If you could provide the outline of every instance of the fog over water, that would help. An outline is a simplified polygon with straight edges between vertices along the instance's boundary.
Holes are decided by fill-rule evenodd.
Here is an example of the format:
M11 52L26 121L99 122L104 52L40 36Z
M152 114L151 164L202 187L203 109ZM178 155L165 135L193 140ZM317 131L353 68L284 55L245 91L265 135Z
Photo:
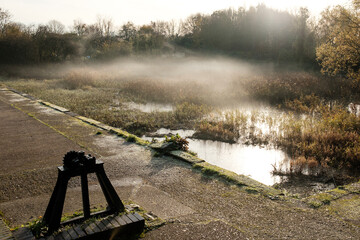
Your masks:
M11 74L28 78L50 79L53 78L63 78L75 73L85 74L92 78L104 81L126 82L133 81L148 81L155 84L173 86L177 84L182 86L182 91L196 91L206 100L215 100L220 104L224 106L237 106L239 102L226 102L230 93L235 97L234 95L247 95L242 90L242 85L251 81L251 79L263 77L274 72L274 64L270 62L262 63L251 63L230 58L213 56L209 57L188 57L184 56L180 57L166 55L162 57L135 57L123 58L113 61L108 61L101 63L94 63L90 60L87 62L79 64L68 63L62 64L54 64L46 66L36 67L15 67L7 71ZM211 99L215 94L217 99Z
M128 58L99 64L91 63L75 65L51 66L41 69L25 69L24 73L28 75L32 71L37 74L43 72L45 76L37 76L46 78L49 73L58 78L66 77L74 73L87 74L93 78L111 82L130 82L134 81L149 82L153 85L164 86L181 86L184 92L192 92L194 96L199 95L205 103L213 103L220 112L231 111L240 111L248 115L255 110L264 115L282 114L277 110L272 108L265 103L260 103L249 98L244 101L236 100L238 95L246 95L242 88L243 84L247 83L257 77L262 77L273 73L274 65L270 63L258 64L253 64L238 60L222 57L167 57L152 58ZM238 173L250 176L259 181L269 185L279 182L279 178L272 176L273 165L279 166L283 160L287 158L286 154L278 149L245 145L241 141L234 144L205 140L189 139L189 149L197 153L199 157L213 164ZM158 103L151 102L139 103L130 102L125 105L129 109L135 109L145 112L166 112L175 110L175 102L161 101L161 95ZM187 135L181 137L188 137L194 133L193 129L186 129L177 131L164 129L160 134L177 133ZM260 126L264 123L259 122L257 127L261 128L264 133L268 126ZM109 110L116 110L115 106ZM192 130L189 135L187 130Z
M136 78L146 78L170 81L179 81L190 80L196 82L211 84L216 83L215 87L223 86L234 80L261 73L273 69L273 63L259 64L255 65L243 61L220 57L213 58L195 57L184 57L180 58L166 57L160 58L128 59L124 59L109 63L96 65L90 65L90 70L87 66L85 69L96 72L117 77Z

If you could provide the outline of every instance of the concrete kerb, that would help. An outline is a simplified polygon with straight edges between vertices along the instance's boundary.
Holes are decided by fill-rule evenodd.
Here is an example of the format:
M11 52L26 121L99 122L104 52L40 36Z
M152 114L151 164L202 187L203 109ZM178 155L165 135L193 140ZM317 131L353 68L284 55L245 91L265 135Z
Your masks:
M270 198L274 200L279 199L279 196L283 195L282 192L271 187L263 184L249 177L244 175L240 175L233 172L216 166L208 163L204 161L205 162L194 163L192 168L200 170L203 174L215 176L228 182L236 185L243 188L246 192L256 194L260 194Z
M201 159L186 152L179 150L175 150L177 151L171 151L170 150L169 155L173 157L184 161L189 163L193 165L193 164L205 162L205 160Z
M177 150L168 152L167 155L185 162L191 164L194 169L200 170L203 174L216 176L224 180L242 187L246 187L244 189L250 193L259 193L263 195L267 196L273 199L277 199L282 193L278 190L271 187L263 184L249 177L243 175L239 175L235 173L216 166L212 165L208 163L204 160L192 155L187 152ZM125 138L128 142L132 142L137 144L151 149L157 152L157 148L152 148L150 142L136 136L118 128L112 127L95 120L82 116L75 114L67 109L45 101L37 100L38 103L63 113L71 113L73 114L67 114L83 122L91 125L103 130L107 131L120 137ZM10 91L32 100L36 99L31 96L27 94L22 93L14 89L2 88L2 91Z
M46 106L58 111L65 113L70 111L69 110L65 108L52 104L51 103L40 100L38 100L39 103ZM27 96L22 95L22 96L27 97Z

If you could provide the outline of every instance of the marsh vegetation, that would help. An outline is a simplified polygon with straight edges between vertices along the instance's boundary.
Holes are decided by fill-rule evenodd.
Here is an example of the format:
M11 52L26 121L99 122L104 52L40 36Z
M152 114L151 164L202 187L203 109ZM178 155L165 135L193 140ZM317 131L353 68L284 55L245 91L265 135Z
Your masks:
M202 151L200 146L206 146L211 153L216 147L210 145L221 146L218 150L225 156L224 148L231 152L250 151L245 154L234 155L233 161L243 160L257 162L252 159L256 153L263 151L262 159L266 159L266 172L273 165L271 170L279 175L303 174L335 176L337 172L355 177L359 170L359 139L360 119L346 107L354 98L352 86L343 85L344 78L338 77L327 77L319 74L300 71L285 72L277 71L267 66L244 63L240 61L222 58L212 59L192 57L188 59L170 59L152 58L150 62L143 59L123 60L104 65L94 65L69 68L61 71L62 75L52 79L43 78L39 79L3 79L5 85L61 106L79 114L125 130L138 136L147 136L149 140L158 137L170 136L176 130L192 130L181 132L190 138L190 150L200 152L201 157L210 158L210 154ZM251 171L262 168L258 165L254 164ZM263 180L271 184L279 180ZM228 147L222 146L221 142L226 143ZM239 173L251 174L240 170Z
M335 179L358 178L360 171L360 129L359 106L360 101L359 32L359 1L355 0L346 8L341 6L325 9L319 21L312 20L307 9L302 8L293 13L271 9L262 4L256 7L220 10L210 14L195 14L180 22L152 22L148 25L136 26L130 22L123 25L116 32L111 20L99 18L93 25L75 21L71 31L65 32L61 23L54 21L31 28L10 21L11 15L5 10L0 9L0 52L0 65L1 80L5 85L66 108L79 114L125 130L135 135L151 139L181 132L190 138L189 149L212 144L254 149L249 158L264 149L271 155L271 151L280 151L280 155L290 160L281 163L277 158L271 162L273 174L289 176L305 174ZM127 140L133 141L135 136Z

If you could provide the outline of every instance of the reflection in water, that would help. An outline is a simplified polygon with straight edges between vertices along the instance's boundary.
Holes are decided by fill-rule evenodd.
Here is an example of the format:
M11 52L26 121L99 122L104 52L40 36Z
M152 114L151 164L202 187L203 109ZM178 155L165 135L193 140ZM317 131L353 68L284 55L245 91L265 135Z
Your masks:
M248 133L263 135L272 135L279 131L281 121L278 121L285 117L285 112L270 106L261 103L255 104L241 105L230 105L222 108L216 112L213 113L213 116L219 120L225 120L227 116L234 116L236 120L236 118L243 119L238 122L241 131L243 131L241 135L245 138L245 133L250 134ZM244 141L244 138L239 140Z
M266 185L272 185L281 181L280 176L273 176L272 173L275 165L278 170L281 169L286 170L289 166L289 160L287 155L283 151L271 148L264 148L257 146L247 145L236 143L238 144L231 144L218 141L194 139L188 138L189 144L189 150L197 153L198 157L209 163L234 172L238 174L242 174L250 177ZM176 135L178 132L181 137L190 137L194 134L194 130L173 130L162 128L153 134L165 135L170 133ZM143 136L143 139L150 141L154 139L161 141L165 138L155 137L147 137Z
M140 111L149 113L152 112L169 112L174 110L174 109L173 105L169 104L155 103L151 103L149 102L145 104L140 104L132 102L129 102L125 104L128 108L140 110Z
M189 143L189 149L197 153L199 158L203 159L209 163L240 174L246 175L258 181L267 185L272 185L280 181L280 177L272 175L273 165L286 167L287 157L283 151L274 149L261 148L257 146L250 146L239 144L232 144L208 140L188 139Z
M360 104L358 104L350 103L348 106L348 111L353 114L357 116L358 117L360 117Z

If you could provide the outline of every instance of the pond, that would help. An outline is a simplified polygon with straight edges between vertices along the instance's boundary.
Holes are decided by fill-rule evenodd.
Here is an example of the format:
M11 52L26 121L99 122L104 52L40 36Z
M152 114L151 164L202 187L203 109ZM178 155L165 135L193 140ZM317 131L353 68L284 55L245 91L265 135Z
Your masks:
M286 153L269 145L256 146L248 144L249 131L260 136L273 136L279 129L280 122L275 122L271 119L280 119L285 113L270 106L259 103L260 104L238 104L223 106L209 115L210 118L221 121L225 118L226 114L236 114L233 116L242 116L243 122L245 128L237 142L232 144L219 141L203 140L191 138L196 131L190 130L173 130L162 128L142 138L150 141L154 138L160 141L164 140L164 135L174 135L178 134L189 141L189 150L196 153L199 157L209 163L234 172L238 174L242 174L250 177L266 185L271 185L281 182L281 177L271 174L275 167L279 170L284 170L288 169L289 164L289 158ZM154 104L154 108L159 107L159 109L166 110L165 105L158 106ZM167 110L171 110L171 105L169 105ZM144 110L144 105L141 106Z
M288 156L283 151L272 148L265 148L257 146L246 145L237 143L235 144L231 144L217 141L193 139L188 139L189 143L189 150L197 153L198 157L209 163L234 172L238 174L242 174L250 177L266 185L272 185L281 181L280 177L273 175L272 172L275 168L272 166L286 168L288 164Z
M198 157L209 163L234 172L238 174L242 174L250 177L266 185L272 185L281 181L281 177L271 174L275 167L284 169L288 167L289 163L289 158L283 151L269 147L263 147L248 145L237 143L233 144L217 141L188 138L189 144L189 150L196 153ZM155 136L177 134L183 137L190 137L194 134L194 130L171 130L162 128L151 135ZM151 141L153 137L147 137L143 136L144 139ZM161 141L165 139L159 137L154 137L156 140Z

